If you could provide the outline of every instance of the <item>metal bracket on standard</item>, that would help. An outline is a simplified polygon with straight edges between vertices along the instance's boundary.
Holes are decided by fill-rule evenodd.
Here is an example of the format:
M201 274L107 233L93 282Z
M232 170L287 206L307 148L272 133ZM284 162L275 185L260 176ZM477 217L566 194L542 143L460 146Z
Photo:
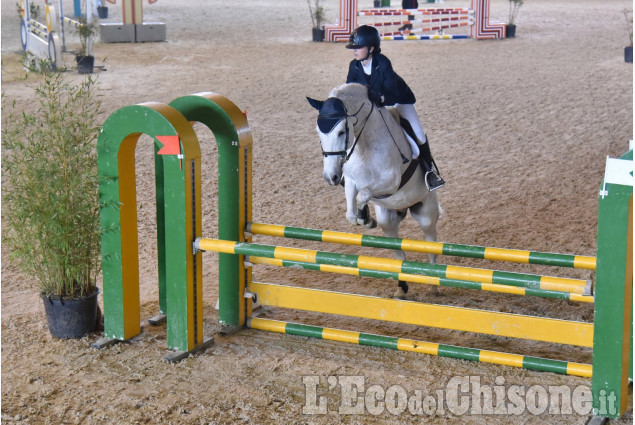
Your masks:
M246 299L250 299L255 303L257 303L257 293L255 293L249 292L246 288L243 296Z
M200 241L201 237L197 237L193 243L193 253L191 254L195 255L199 252L201 252L200 247L199 249Z

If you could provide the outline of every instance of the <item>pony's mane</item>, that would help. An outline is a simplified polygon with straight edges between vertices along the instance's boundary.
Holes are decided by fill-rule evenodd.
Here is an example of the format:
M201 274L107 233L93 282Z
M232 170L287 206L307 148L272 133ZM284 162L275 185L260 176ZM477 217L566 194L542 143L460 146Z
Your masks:
M359 104L360 99L362 102L368 99L368 93L367 88L363 85L356 83L349 83L347 84L343 84L334 88L329 95L329 97L334 97L338 98L343 101L346 105L350 105L352 103Z

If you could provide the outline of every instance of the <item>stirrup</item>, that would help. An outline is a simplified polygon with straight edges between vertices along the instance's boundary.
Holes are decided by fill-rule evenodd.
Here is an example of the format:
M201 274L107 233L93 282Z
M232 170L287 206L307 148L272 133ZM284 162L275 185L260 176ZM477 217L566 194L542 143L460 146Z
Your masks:
M435 172L431 170L426 172L424 178L427 189L432 192L441 188L445 185L445 181ZM436 185L431 187L428 179L429 175L435 176L439 183Z

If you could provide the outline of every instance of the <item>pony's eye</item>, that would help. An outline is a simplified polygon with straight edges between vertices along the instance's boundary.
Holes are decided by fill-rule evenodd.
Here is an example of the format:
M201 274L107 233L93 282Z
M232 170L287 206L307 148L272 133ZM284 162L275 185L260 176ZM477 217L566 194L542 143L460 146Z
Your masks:
M342 129L340 132L339 130L338 137L338 138L344 136L345 133Z

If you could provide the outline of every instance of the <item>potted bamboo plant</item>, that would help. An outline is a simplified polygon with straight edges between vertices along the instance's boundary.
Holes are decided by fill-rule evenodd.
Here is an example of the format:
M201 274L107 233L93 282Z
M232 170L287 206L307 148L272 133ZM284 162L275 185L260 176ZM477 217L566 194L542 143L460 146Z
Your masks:
M515 38L516 26L516 20L520 7L524 4L524 0L509 0L509 9L508 20L506 26L506 37L511 38Z
M77 69L80 74L92 74L94 69L94 57L92 54L92 50L94 38L97 32L97 27L94 22L88 22L86 17L81 17L77 20L81 23L76 29L80 42L80 48L76 54Z
M629 63L633 62L633 12L626 9L623 12L625 17L627 29L629 37L629 45L624 47L624 54L625 62Z
M320 0L307 0L307 4L308 4L312 22L312 38L314 42L320 42L324 40L325 36L325 31L323 27L323 23L325 19L325 13L323 8L321 4L320 5ZM310 3L313 1L313 5Z
M69 82L63 75L42 67L41 81L35 90L34 96L37 106L34 112L23 111L29 104L8 103L3 94L2 151L2 200L3 240L9 256L20 268L24 274L37 282L47 317L50 333L57 338L78 338L95 330L100 317L97 301L99 290L96 284L100 268L100 230L96 151L95 147L99 129L97 122L102 103L96 98L94 80L90 77L79 83Z

